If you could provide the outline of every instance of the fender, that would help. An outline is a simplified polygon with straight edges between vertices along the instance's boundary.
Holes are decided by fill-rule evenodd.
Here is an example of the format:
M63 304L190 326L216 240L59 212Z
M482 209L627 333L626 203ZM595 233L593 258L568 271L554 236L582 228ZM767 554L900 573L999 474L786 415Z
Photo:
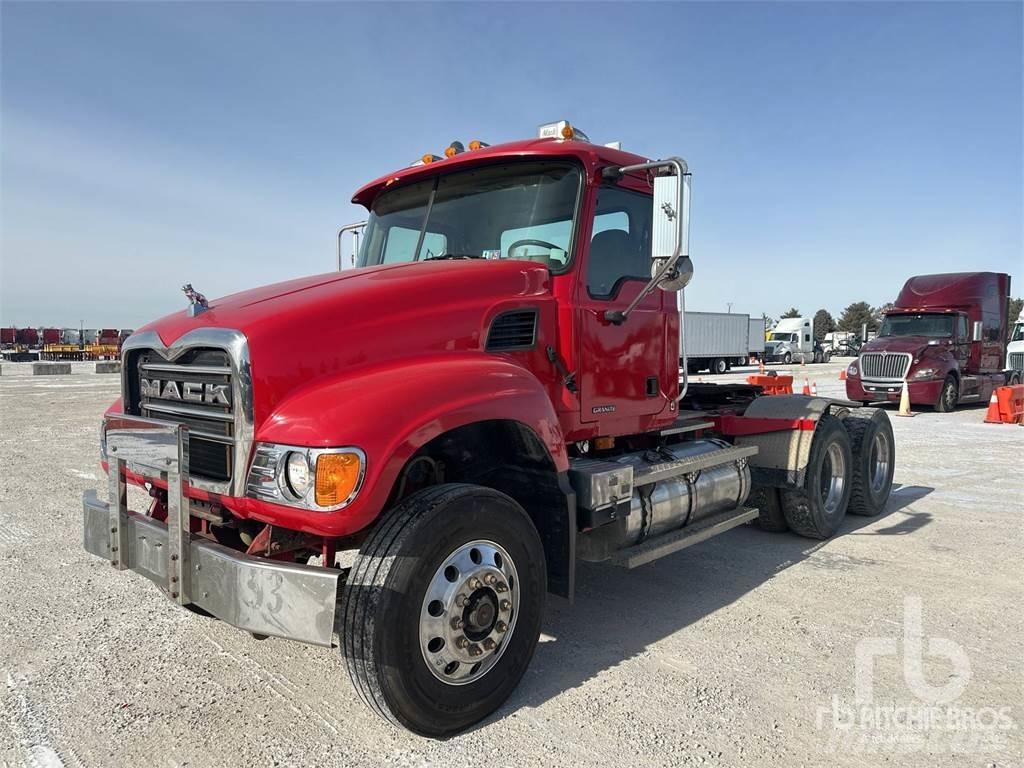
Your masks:
M568 471L568 458L557 416L544 386L531 373L508 358L476 352L432 355L362 371L348 371L328 380L320 379L281 402L256 429L255 441L319 447L355 446L363 450L368 461L361 491L350 506L329 514L245 500L238 510L248 516L285 527L325 536L341 536L355 533L371 524L383 507L401 469L416 450L441 433L470 423L495 419L515 420L530 428L547 448L556 472Z
M743 414L742 419L779 419L814 422L815 429L790 429L740 436L735 439L735 445L756 445L759 453L749 458L752 479L755 485L802 488L817 423L832 409L859 408L859 403L841 399L800 395L782 395L756 398Z

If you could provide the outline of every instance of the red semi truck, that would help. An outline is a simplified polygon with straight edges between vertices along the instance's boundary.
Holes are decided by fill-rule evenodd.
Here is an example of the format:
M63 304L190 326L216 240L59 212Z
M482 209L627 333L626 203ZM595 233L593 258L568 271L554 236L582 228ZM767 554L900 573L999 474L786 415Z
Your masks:
M987 403L995 387L1019 382L1019 373L1006 369L1005 351L1009 320L1007 316L1011 276L1001 273L975 272L914 276L907 281L892 308L885 313L877 337L861 347L857 360L848 366L846 389L849 399L866 404L877 402L898 402L906 381L911 404L931 405L939 412L953 411L960 403Z
M538 640L547 592L572 599L576 562L584 559L632 569L748 522L815 538L833 536L847 512L874 516L884 509L892 484L895 444L885 411L814 396L761 397L756 386L692 384L680 364L678 293L693 275L688 250L690 173L681 159L653 160L591 142L565 121L542 127L538 138L499 145L460 144L367 184L353 198L370 211L355 269L294 280L209 301L188 284L189 308L141 328L123 342L122 395L103 418L101 450L110 492L106 502L90 491L83 500L85 549L151 580L173 601L253 633L330 646L336 638L358 696L384 718L422 734L441 737L463 730L495 710L520 682ZM154 500L148 511L127 509L126 484L146 486ZM350 568L336 565L342 549L355 553Z

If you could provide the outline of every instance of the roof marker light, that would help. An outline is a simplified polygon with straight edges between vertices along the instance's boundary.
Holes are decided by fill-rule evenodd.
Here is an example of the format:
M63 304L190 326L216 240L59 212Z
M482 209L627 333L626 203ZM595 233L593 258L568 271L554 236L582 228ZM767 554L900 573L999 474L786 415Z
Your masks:
M470 141L468 147L470 151L474 151L491 146L487 143L475 139Z
M423 155L420 159L410 165L412 167L426 165L436 161L443 159L436 155L430 154L432 153L428 153Z
M448 159L456 155L465 151L464 145L458 141L453 141L445 150L445 155Z
M566 120L545 124L538 127L538 138L554 138L564 140L571 140L575 139L588 142L590 140L584 132L574 127Z

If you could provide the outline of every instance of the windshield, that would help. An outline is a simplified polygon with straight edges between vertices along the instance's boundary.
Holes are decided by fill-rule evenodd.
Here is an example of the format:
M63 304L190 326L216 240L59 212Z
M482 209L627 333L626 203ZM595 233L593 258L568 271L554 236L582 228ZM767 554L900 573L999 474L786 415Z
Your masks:
M529 163L496 165L444 175L382 193L373 204L356 264L365 266L435 259L523 259L538 262L557 272L567 267L580 183L578 167L565 163Z
M1024 341L1024 323L1018 322L1013 328L1011 332L1010 340L1011 342Z
M796 333L777 333L773 332L769 334L768 341L774 341L789 342L796 341Z
M895 314L885 316L878 333L878 337L905 336L917 336L933 338L953 338L955 316L947 314Z

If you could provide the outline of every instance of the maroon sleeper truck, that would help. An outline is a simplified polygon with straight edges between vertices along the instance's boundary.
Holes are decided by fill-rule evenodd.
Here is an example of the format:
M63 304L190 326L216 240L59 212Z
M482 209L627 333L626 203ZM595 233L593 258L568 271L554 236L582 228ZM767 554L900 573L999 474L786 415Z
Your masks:
M1009 274L988 272L976 272L915 276L907 281L892 308L885 313L877 338L863 346L858 359L849 366L846 386L848 399L865 403L899 401L904 381L908 384L911 404L931 405L939 412L953 411L960 403L987 402L996 387L1018 382L1019 374L1005 369L1005 350L1008 324Z

